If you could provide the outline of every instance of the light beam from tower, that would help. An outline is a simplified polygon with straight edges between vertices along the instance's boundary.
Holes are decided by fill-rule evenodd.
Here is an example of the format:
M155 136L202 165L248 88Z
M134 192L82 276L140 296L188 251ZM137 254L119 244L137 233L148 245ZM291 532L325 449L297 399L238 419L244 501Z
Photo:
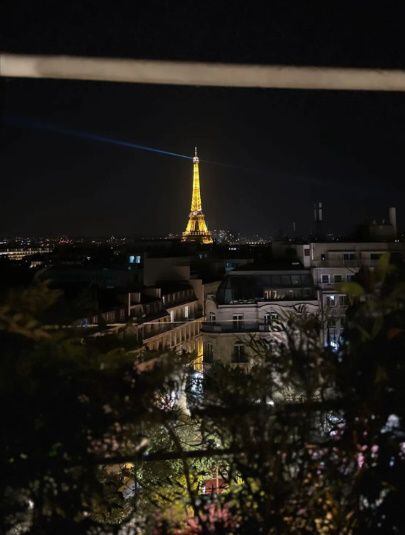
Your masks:
M193 158L193 182L191 206L189 217L186 229L183 233L182 237L182 241L189 242L198 242L204 244L209 244L213 243L212 237L207 227L202 209L199 170L199 160L197 152L197 147L195 147L195 154Z

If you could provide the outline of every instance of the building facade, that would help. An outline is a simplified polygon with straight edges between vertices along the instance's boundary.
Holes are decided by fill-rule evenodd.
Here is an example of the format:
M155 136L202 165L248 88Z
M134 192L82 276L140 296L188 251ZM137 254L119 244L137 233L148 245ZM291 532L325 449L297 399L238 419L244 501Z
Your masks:
M202 326L204 364L208 365L218 360L224 363L248 364L252 357L251 340L256 339L281 341L284 335L279 325L291 314L319 313L319 301L310 270L289 267L291 269L255 269L241 268L227 274L221 283L215 295L207 299L205 321Z
M393 259L398 258L405 259L405 244L396 240L388 242L317 242L295 245L298 258L305 267L311 270L314 282L320 291L320 305L324 322L324 343L337 349L342 338L344 321L348 304L347 297L341 288L341 284L352 281L362 267L373 269L378 265L379 260L383 254L389 253Z

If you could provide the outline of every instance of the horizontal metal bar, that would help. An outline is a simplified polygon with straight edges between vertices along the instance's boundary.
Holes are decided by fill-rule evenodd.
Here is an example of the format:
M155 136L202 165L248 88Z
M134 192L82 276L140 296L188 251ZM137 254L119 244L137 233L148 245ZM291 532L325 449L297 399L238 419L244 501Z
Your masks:
M62 56L23 55L7 53L0 53L0 76L7 77L40 78L50 78L152 84L264 88L370 91L405 91L405 71L399 70L305 66L234 64L129 59Z

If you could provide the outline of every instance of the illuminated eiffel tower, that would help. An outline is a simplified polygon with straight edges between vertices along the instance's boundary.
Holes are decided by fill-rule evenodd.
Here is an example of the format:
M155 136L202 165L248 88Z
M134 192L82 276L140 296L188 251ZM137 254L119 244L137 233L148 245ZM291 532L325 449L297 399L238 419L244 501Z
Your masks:
M193 158L193 185L191 207L187 226L185 231L182 235L182 241L186 241L199 242L205 244L210 244L213 242L211 234L208 229L205 221L205 217L202 211L202 207L200 187L199 168L199 159L197 153L197 147L195 147L195 154Z

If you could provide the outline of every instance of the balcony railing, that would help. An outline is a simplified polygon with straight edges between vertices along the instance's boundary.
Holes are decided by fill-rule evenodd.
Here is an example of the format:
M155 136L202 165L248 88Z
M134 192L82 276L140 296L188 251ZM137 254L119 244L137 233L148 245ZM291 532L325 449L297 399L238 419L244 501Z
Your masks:
M269 324L262 322L253 322L241 321L235 322L231 321L221 322L203 322L201 328L201 332L212 333L231 333L254 332L273 332L280 331L280 325L275 323L273 324Z
M195 321L202 318L202 311L198 310L195 314L190 314L188 318L184 318L178 319L173 322L162 322L154 325L152 329L148 332L145 332L143 336L144 339L148 339L174 329L180 326L182 326L192 321ZM139 325L142 327L142 324Z
M361 266L373 267L377 265L379 259L373 259L362 257L356 259L346 260L342 258L336 257L338 258L330 258L323 260L314 260L313 263L314 267L337 267L358 268Z

